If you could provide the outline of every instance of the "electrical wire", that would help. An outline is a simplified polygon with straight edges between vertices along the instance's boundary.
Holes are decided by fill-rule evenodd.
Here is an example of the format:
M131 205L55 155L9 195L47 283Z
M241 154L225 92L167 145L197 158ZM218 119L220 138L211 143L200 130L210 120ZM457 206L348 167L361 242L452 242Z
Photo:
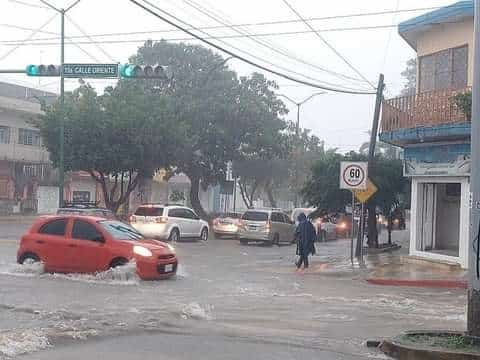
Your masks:
M385 67L388 55L390 45L393 31L393 29L390 29L386 45L383 59L381 68L382 70L383 71ZM395 10L398 10L400 6L400 1L402 0L397 0ZM392 22L395 22L397 14L398 13L394 13L393 17Z
M0 61L4 60L6 58L25 43L26 42L32 39L35 35L49 24L55 19L58 14L59 13L56 13L38 28L32 31L26 39L22 42L18 44L14 47L5 53L4 55L0 56Z
M358 81L364 81L359 79L350 77L346 75L329 70L308 62L288 52L288 50L284 49L280 46L276 44L271 44L266 41L258 39L252 36L246 31L245 31L240 28L235 27L227 21L223 20L218 16L213 14L193 0L184 0L182 1L208 17L219 23L244 36L266 48L287 58L292 59L299 62L307 65L316 69L333 75L351 80ZM336 84L329 83L324 81L324 83L329 85L336 86Z
M233 52L198 35L169 19L159 14L136 0L128 0L145 11L167 23L181 30L208 45L250 65L258 68L283 78L296 82L311 86L311 87L338 92L342 92L344 93L368 95L375 94L375 92L369 92L350 89L346 89L324 86L314 82L306 81L267 67L257 63ZM163 13L172 18L189 26L192 26L159 8L147 0L143 0L143 2L148 4ZM308 77L302 74L301 74L302 77ZM232 46L227 43L228 46L233 47ZM279 67L277 64L273 66ZM207 32L206 35L210 35ZM239 49L239 51L245 52Z
M317 31L313 28L309 22L305 20L299 12L286 0L282 0L287 7L300 19L301 19L303 23L315 33L317 37L339 57L345 63L358 75L366 82L371 85L372 89L376 87L355 67L341 54Z
M48 7L35 4L30 3L28 2L16 0L7 0L10 2L25 6L33 8L48 10L50 9Z
M93 43L97 48L100 51L111 61L115 63L119 61L116 60L105 50L95 41L89 36L83 28L74 21L71 17L66 14L65 15L65 16L79 31L91 41L93 42Z

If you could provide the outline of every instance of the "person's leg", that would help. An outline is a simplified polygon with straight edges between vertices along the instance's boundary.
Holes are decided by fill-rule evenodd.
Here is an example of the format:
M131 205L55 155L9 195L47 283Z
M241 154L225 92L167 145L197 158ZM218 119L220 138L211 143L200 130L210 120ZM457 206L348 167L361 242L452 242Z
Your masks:
M309 262L308 255L307 253L304 257L304 268L308 268L309 266Z

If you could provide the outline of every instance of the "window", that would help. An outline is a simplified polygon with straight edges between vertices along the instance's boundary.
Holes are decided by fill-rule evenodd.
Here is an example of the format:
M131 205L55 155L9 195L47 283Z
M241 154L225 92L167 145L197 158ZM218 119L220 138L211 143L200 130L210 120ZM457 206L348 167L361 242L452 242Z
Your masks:
M90 191L73 191L72 198L73 202L90 202Z
M420 66L419 65L420 72L420 91L430 91L444 89L459 89L467 86L468 60L468 46L448 49L429 55L424 56L419 58Z
M0 178L0 198L8 198L9 194L9 179L7 178Z
M19 144L35 146L41 146L41 143L40 132L36 130L24 129L19 129Z
M286 214L282 214L284 218L284 222L288 224L292 224L292 221L290 217Z
M62 236L66 235L65 234L65 232L67 221L66 219L58 219L52 221L45 224L40 228L39 233L44 234Z
M194 220L198 219L198 216L192 211L188 209L183 209L184 213L184 217L190 219L194 219Z
M267 212L251 211L247 211L242 217L243 220L256 221L267 221L268 219L268 214Z
M124 223L119 221L104 220L98 222L111 236L114 240L129 240L134 241L143 239L143 236L136 230L132 227Z
M173 208L175 209L170 209L168 212L168 216L170 217L181 218L185 218L186 216L184 209L178 208Z
M284 219L281 213L272 213L271 216L271 220L272 222L283 223L284 221Z
M72 238L79 239L95 241L98 241L104 237L101 234L95 227L95 226L87 222L80 220L75 220L74 223L72 233Z
M151 207L141 206L135 211L134 215L141 216L151 216L158 217L163 215L163 208L159 207Z
M0 126L0 143L3 144L9 144L10 142L10 128L6 126Z

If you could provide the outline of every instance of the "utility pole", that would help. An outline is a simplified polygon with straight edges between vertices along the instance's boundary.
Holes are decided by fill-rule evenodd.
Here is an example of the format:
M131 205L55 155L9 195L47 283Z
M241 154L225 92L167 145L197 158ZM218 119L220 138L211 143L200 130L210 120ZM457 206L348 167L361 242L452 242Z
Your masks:
M379 77L376 94L376 100L375 104L374 115L370 137L369 149L368 158L368 173L370 174L372 169L375 156L375 151L380 115L381 105L383 97L384 85L384 75L380 73ZM359 222L359 232L357 238L357 243L355 255L356 257L360 257L362 252L364 231L365 227L364 224L365 220L364 207L362 209L361 216ZM368 206L368 216L375 216L375 209L372 211L370 206ZM352 222L352 230L354 225ZM369 228L369 233L371 230Z
M472 98L471 139L471 165L470 188L471 199L470 222L470 240L468 248L469 260L469 280L467 314L467 327L469 335L480 337L480 239L479 235L480 229L480 97L480 0L475 0L474 25L474 68Z
M60 51L60 112L59 135L59 162L58 166L59 174L59 207L64 206L64 185L65 177L64 154L64 141L65 125L64 92L64 59L65 51L64 53L65 43L65 14L80 2L81 0L76 1L66 9L63 8L59 9L44 0L39 0L43 3L61 15L61 28Z
M318 92L311 95L302 101L298 102L283 94L278 94L276 95L286 99L292 103L297 106L297 118L295 132L297 140L296 153L295 165L294 178L295 176L294 185L295 189L294 190L294 208L298 207L298 177L299 173L298 168L299 157L300 147L300 114L301 106L316 96L326 94L326 92Z

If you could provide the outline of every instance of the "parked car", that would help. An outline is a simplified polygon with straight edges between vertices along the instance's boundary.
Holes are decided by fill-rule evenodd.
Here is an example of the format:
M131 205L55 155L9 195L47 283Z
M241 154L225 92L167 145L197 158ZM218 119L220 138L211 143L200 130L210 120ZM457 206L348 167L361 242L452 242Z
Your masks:
M269 245L285 243L293 243L294 239L295 225L288 215L284 213L279 209L253 209L245 212L242 216L241 222L239 227L238 236L241 244L247 244L250 242L262 242Z
M115 214L110 210L106 208L99 207L97 203L93 202L65 202L63 207L62 207L57 210L57 215L80 215L102 217L108 219L112 219L119 220Z
M175 250L171 245L154 240L148 240L130 226L117 220L109 220L97 217L72 215L53 215L39 218L22 238L17 253L17 262L21 264L36 262L43 262L46 272L57 272L68 273L72 272L85 273L94 273L122 265L134 260L136 264L136 272L141 279L148 280L160 279L170 277L176 273L178 262Z
M219 238L223 236L227 236L236 237L238 233L239 226L242 215L241 213L229 212L227 213L219 214L213 221L213 230L215 237Z
M175 242L181 239L197 239L207 241L209 233L209 226L207 222L203 220L191 209L187 207L179 205L144 204L139 206L130 218L130 224L139 232L145 236L151 238L171 241Z

